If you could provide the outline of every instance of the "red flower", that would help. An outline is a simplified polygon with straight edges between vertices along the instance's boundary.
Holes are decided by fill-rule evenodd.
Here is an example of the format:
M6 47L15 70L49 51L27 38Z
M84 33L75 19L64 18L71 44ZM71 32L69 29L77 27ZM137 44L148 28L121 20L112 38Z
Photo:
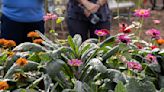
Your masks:
M152 50L156 48L158 48L158 47L153 45L153 46L150 47Z
M142 49L144 47L142 45L138 43L137 45L136 43L136 45L138 49Z
M130 33L132 31L130 29L124 30L129 26L127 24L123 23L121 24L119 24L120 30L118 31L125 33Z

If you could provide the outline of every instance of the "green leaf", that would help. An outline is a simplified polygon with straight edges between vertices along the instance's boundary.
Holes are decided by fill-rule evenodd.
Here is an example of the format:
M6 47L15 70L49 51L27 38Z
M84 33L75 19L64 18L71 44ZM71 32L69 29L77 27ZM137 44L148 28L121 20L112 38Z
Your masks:
M74 34L73 41L78 47L82 44L82 38L79 34L76 34L75 36Z
M88 64L88 65L92 66L93 69L95 69L100 72L104 73L108 70L107 69L102 63L99 59L95 58L94 58L90 60Z
M164 88L164 76L159 76L158 85L159 83L159 88Z
M22 43L17 46L12 50L15 51L19 51L24 52L28 51L37 52L46 52L47 51L46 48L43 47L38 44L27 42L23 43Z
M39 57L41 60L41 62L49 62L53 59L46 53L39 53Z
M134 54L133 53L132 58L140 62L141 64L144 60L143 56L142 56L138 54Z
M163 88L159 90L161 91L159 92L164 92L164 88Z
M88 61L92 58L91 56L95 54L97 49L99 49L97 47L93 47L87 50L82 54L81 59L83 62Z
M6 61L7 57L7 53L1 53L0 56L0 64L1 64Z
M34 89L24 89L20 88L22 89L17 89L11 92L40 92Z
M112 82L118 83L119 81L123 81L121 82L126 83L126 80L124 76L119 70L113 69L107 69L107 73L105 73L108 77L108 78L112 80Z
M102 56L102 59L105 60L116 54L119 50L119 46L118 45L114 47Z
M43 79L43 77L39 77L41 78L35 80L32 84L31 84L26 88L31 89L37 87L37 86Z
M73 38L70 36L68 36L68 43L74 52L76 48L75 47L75 43L73 42Z
M127 92L127 91L122 82L120 81L119 81L115 88L115 91L113 92Z
M144 81L140 81L136 79L130 79L128 84L126 86L128 92L156 92L156 91L155 87L153 83L149 81L145 81L144 83Z
M94 38L90 38L86 40L81 44L92 43L98 44L96 43L98 43L98 39Z
M28 57L28 60L35 61L33 62L38 62L38 64L41 60L37 54L35 53L34 53Z
M80 81L76 81L74 88L75 92L90 92L92 90L90 88L85 82L83 83Z
M99 46L102 48L105 48L107 46L111 46L115 41L116 36L111 36L109 37L102 42L101 42Z
M55 77L58 72L59 74L59 70L60 72L63 67L64 67L65 63L65 62L59 59L57 59L51 62L48 62L46 68L46 70L50 77Z
M81 55L87 50L90 48L90 44L86 44L83 46L81 46L79 50Z

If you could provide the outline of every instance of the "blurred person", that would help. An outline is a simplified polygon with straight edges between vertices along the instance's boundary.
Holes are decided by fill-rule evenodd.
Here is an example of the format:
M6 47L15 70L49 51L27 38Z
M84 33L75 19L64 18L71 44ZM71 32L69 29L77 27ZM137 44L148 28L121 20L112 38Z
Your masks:
M1 25L1 38L9 39L10 40L14 40L17 44L21 44L19 43L30 41L30 38L27 37L27 34L31 31L38 30L42 33L44 33L44 23L43 19L44 13L44 0L2 0L2 8Z
M150 0L150 2L152 6L152 8L150 9L155 10L157 7L157 0ZM161 9L164 9L164 0L162 0L162 5L163 5Z
M150 2L152 6L151 10L152 9L153 11L156 7L156 0L150 0Z
M87 38L88 40L88 35L91 38L97 38L97 35L93 32L95 32L95 30L105 29L110 30L110 21L109 23L110 17L110 11L107 4L107 0L69 0L68 4L67 15L67 23L69 32L71 36L74 36L75 34L79 34L83 37L82 38L84 42Z

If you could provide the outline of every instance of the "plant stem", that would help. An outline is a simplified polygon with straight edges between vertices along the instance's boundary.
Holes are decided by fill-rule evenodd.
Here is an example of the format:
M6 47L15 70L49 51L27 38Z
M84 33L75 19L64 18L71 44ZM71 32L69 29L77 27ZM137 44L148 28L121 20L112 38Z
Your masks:
M140 38L137 40L140 40L142 29L142 27L141 28L140 26L138 37ZM140 24L141 22L141 26L143 25L144 19L142 16L141 20Z

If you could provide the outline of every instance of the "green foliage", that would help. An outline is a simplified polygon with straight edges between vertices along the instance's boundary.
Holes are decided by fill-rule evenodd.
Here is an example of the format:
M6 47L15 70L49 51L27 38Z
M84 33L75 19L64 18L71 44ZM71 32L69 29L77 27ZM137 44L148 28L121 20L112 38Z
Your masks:
M41 45L28 42L21 44L17 46L12 50L15 54L9 58L8 54L4 53L1 54L0 59L2 61L2 72L4 70L4 77L1 78L1 80L8 79L16 83L14 88L12 88L15 92L19 91L25 92L31 90L29 89L34 89L38 91L53 92L156 92L156 88L163 90L164 84L163 75L164 67L163 56L157 52L155 53L150 50L150 47L147 47L141 50L135 46L135 42L132 38L131 44L127 43L117 42L118 35L112 36L109 37L102 42L98 43L98 39L92 38L82 42L82 39L80 35L75 35L74 37L68 36L67 40L68 44L67 45L63 45L58 42L56 38L54 43L43 35L44 34L39 33L41 37L44 41ZM158 63L148 63L146 59L146 54L153 53L154 57L156 54ZM15 63L18 58L26 58L29 62L23 66L19 66ZM137 70L138 66L134 65L128 66L127 62L135 61L142 65L142 70ZM72 60L75 60L72 65L68 63ZM78 65L76 60L79 60L82 64Z
M105 60L116 54L119 50L119 46L116 46L114 47L102 56L102 59Z
M113 92L127 92L127 91L122 82L120 81L119 81L115 88L115 91Z
M128 92L156 92L155 86L154 86L152 82L148 81L143 82L145 81L142 82L138 80L134 79L130 79L128 84L126 85L127 91Z

